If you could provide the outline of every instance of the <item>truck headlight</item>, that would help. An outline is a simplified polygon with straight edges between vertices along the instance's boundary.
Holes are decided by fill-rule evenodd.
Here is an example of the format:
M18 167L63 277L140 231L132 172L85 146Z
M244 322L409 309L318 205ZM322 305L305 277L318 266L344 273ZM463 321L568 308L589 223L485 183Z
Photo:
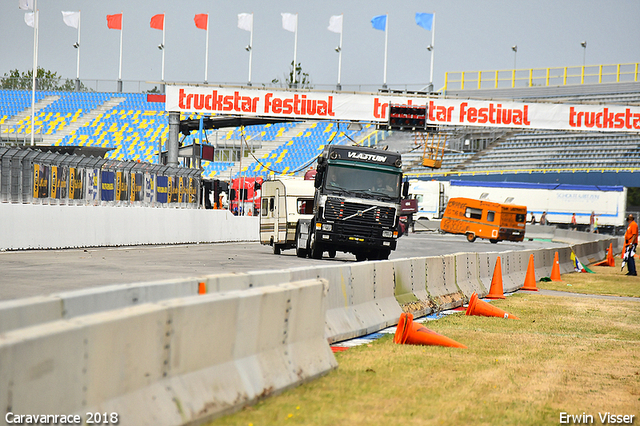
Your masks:
M393 236L393 232L389 230L384 230L382 233L382 237L387 238L392 238Z
M323 223L321 229L323 230L321 231L331 232L332 230L332 224L327 223Z

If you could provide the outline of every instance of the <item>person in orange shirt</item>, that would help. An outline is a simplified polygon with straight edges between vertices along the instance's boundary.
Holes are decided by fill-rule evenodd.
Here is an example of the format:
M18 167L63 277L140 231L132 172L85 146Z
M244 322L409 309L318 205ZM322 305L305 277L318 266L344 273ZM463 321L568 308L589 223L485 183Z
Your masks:
M628 223L628 227L625 233L625 243L623 251L623 257L626 253L627 257L627 262L628 272L626 275L637 276L634 257L638 241L638 226L634 219L634 215L629 214L627 218Z

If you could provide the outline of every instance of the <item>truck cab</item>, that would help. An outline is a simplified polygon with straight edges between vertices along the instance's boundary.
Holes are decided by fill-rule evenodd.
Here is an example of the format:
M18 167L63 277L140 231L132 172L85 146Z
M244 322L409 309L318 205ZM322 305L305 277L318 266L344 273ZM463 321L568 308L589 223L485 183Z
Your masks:
M296 235L297 254L301 257L309 256L318 259L326 252L333 258L338 251L353 253L357 260L368 260L387 259L396 246L398 235L398 219L400 212L401 193L403 188L400 154L391 152L362 147L330 146L318 157L317 172L314 183L315 189L313 217L308 220L299 220Z

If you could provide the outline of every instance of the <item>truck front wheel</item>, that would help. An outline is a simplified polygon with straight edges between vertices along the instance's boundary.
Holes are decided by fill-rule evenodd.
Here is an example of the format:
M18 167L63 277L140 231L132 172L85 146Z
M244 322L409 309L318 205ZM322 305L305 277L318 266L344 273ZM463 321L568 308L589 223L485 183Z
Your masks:
M316 239L315 234L316 233L312 233L310 239L310 257L314 259L322 259L323 250L322 249Z
M467 233L466 236L467 241L470 242L474 242L476 240L476 236L475 235L471 233Z

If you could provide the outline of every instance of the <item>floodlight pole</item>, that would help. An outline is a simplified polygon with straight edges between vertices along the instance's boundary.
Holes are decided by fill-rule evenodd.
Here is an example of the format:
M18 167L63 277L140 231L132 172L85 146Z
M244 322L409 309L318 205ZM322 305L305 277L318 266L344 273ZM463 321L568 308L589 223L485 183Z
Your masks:
M251 25L250 36L249 51L249 62L248 81L248 86L251 86L252 74L252 61L253 39L253 12L251 15Z
M336 89L341 91L341 74L342 52L343 30L344 26L343 21L341 23L342 25L340 33L340 37L338 49L339 56L338 65L338 77Z
M432 24L432 29L431 34L432 32L431 49L431 54L430 75L429 92L433 92L433 83L434 61L435 39L435 21L436 15L434 11L433 15Z
M76 83L76 91L80 91L80 83L79 73L80 51L80 39L81 23L81 19L80 10L79 12L78 26L77 39L77 62Z
M34 8L33 6L34 14L34 37L33 60L32 83L31 127L31 146L35 146L35 98L36 82L37 68L38 46L38 35L39 15L37 7L37 0L34 0Z
M384 62L383 83L383 88L387 89L387 59L388 37L388 24L389 20L388 18L388 14L386 14L385 23L385 41Z

